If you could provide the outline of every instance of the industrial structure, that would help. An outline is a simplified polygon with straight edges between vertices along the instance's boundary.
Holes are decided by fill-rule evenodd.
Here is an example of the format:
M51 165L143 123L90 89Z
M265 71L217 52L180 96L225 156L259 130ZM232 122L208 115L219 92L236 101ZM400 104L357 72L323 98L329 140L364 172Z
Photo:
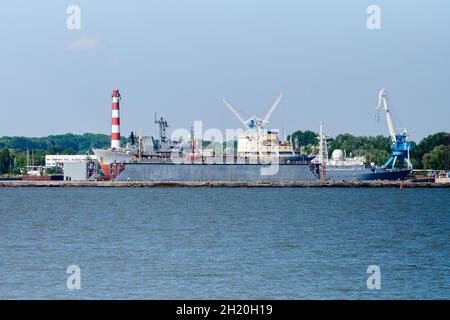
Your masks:
M378 111L382 108L386 115L387 123L391 139L392 144L391 146L392 152L390 157L384 165L383 168L390 168L395 169L397 161L401 167L405 162L407 166L411 171L413 167L410 161L410 157L411 143L407 133L407 129L400 129L395 126L393 118L390 110L388 106L386 91L384 88L379 91L379 99L377 109Z
M120 149L120 109L119 102L121 97L118 89L114 89L112 95L112 126L111 133L112 131L111 140L111 149L116 150Z
M321 168L321 180L326 182L327 178L327 173L326 169L328 160L327 138L324 131L324 127L323 120L320 124L319 139L319 146L318 163L320 164Z

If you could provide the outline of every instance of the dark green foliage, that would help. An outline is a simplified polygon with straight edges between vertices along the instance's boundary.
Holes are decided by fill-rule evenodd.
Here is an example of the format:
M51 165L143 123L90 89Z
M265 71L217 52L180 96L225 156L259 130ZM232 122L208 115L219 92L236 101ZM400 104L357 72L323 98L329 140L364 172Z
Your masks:
M55 168L46 168L45 170L45 174L48 175L56 174L57 173L57 169Z
M421 140L421 142L413 147L412 157L416 163L418 163L417 168L430 169L445 169L445 165L446 157L449 157L447 145L450 144L450 132L440 132L435 134L430 135ZM440 146L444 148L436 148ZM436 159L437 156L440 160Z
M61 135L51 135L47 137L42 137L38 138L34 137L0 137L0 148L3 148L1 155L0 174L8 173L19 174L22 168L26 167L26 151L29 150L30 160L30 164L38 166L45 164L45 154L86 154L93 148L107 148L110 144L110 136L103 134L94 134L88 133L81 135L77 135L69 133ZM122 143L126 143L126 139L122 137ZM9 158L8 158L5 150L8 150Z
M422 164L424 169L434 169L441 170L445 168L446 152L448 152L448 149L443 145L437 145L439 146L434 147L434 149L429 152L424 154L422 160Z
M332 151L338 149L344 150L348 157L357 156L364 156L369 163L373 162L377 165L383 165L387 160L391 151L391 142L390 138L379 135L374 137L372 136L354 136L350 134L339 134L335 139L330 139L328 145L329 155L331 155Z
M0 174L5 174L9 172L10 172L14 159L10 152L8 148L2 148L4 149L0 150Z
M385 164L390 155L387 151L383 150L376 149L372 149L367 151L364 153L365 158L368 163L374 163L378 165L382 165Z
M352 154L354 156L362 156L366 153L375 150L379 150L384 151L389 154L391 150L391 143L389 138L380 135L374 137L358 136L354 136L350 134L340 134L334 139L330 139L328 148L330 152L335 149L340 149L345 150L346 154L348 155Z
M0 148L5 147L21 151L32 150L43 150L47 151L47 154L83 154L94 148L104 148L110 146L110 136L103 134L96 134L86 133L82 135L77 135L69 133L68 134L58 135L51 135L47 137L38 138L18 137L0 137Z
M297 148L301 146L305 147L308 146L317 146L319 142L318 135L318 134L314 132L309 130L303 131L297 130L299 131L296 131L290 135L288 135L287 139L288 141L292 141L292 143L294 143Z

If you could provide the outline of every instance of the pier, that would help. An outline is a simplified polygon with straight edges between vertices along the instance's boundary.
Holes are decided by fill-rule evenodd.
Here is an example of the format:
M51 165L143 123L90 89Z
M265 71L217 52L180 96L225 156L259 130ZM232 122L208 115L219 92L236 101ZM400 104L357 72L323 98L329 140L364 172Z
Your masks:
M70 188L93 187L100 187L113 188L111 187L131 188L135 187L140 188L175 187L205 188L206 187L261 187L284 188L352 188L450 188L450 182L443 183L431 182L395 181L300 181L285 182L245 181L14 181L0 181L0 187L51 187Z

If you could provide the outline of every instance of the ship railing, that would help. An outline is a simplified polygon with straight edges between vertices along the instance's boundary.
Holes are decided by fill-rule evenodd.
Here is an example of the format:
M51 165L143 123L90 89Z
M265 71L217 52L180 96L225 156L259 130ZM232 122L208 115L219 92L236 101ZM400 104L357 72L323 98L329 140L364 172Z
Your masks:
M179 164L257 164L259 165L264 164L270 164L275 162L282 165L289 165L310 164L310 159L304 157L297 159L281 158L263 158L263 159L248 157L226 156L204 157L206 156L198 156L194 157L187 157L183 159L179 159L175 160L171 158L156 157L152 158L138 159L133 163L156 163Z

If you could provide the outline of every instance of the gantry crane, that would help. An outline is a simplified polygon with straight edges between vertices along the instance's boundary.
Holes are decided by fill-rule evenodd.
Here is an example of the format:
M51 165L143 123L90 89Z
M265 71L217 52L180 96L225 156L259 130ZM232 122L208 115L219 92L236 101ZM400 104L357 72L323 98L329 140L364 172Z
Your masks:
M391 145L392 152L388 161L384 164L383 168L387 168L391 167L394 171L397 161L401 166L404 162L412 171L412 165L410 161L410 157L411 143L407 134L407 130L398 130L395 126L392 115L387 102L386 90L384 88L380 90L378 103L377 110L380 110L382 108L386 115L387 122L392 144Z

